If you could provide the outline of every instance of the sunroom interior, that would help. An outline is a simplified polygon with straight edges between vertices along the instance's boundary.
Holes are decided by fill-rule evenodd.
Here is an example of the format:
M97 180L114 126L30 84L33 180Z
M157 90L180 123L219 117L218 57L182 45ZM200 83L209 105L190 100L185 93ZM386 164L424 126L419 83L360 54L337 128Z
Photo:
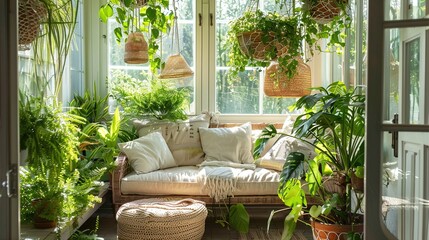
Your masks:
M115 206L115 174L126 144L144 137L136 123L182 123L209 116L209 126L239 128L249 122L252 128L252 157L258 169L264 152L258 141L272 123L279 132L289 129L288 135L299 134L299 125L294 125L309 109L296 107L299 100L327 89L326 93L337 94L335 88L341 88L373 101L362 101L364 111L360 112L366 132L361 136L352 135L351 139L361 138L362 177L376 186L377 191L356 192L348 186L355 197L351 200L368 227L367 215L376 216L384 237L395 239L429 239L426 229L429 225L427 179L428 165L429 84L426 69L428 25L424 20L428 3L424 1L389 0L374 7L385 11L374 22L384 22L382 31L370 37L371 5L368 0L151 0L9 0L7 7L17 10L17 109L19 136L19 198L18 211L12 219L19 219L18 236L25 239L99 239L104 237L83 229L86 219L94 219L100 207L109 207L114 225L113 236L131 240L120 233L120 205ZM268 40L275 52L269 59L245 59L233 48L236 26L247 27L245 21L232 27L248 10L300 19L299 29L310 34L298 40L296 48L280 55L280 49L269 33L259 38L260 45ZM33 198L50 195L61 199L61 216L54 217L58 224L37 231L32 223L35 212ZM266 225L271 210L291 207L282 218L294 210L278 189L279 205L272 202L256 204L265 212L262 238L303 239L320 236L310 229L307 235L301 233L293 235L282 234L288 227L284 218L273 220L280 221L278 235L270 235ZM328 4L338 3L341 14L333 19L306 25L304 11L319 1ZM163 70L167 69L167 59L175 54L183 57L188 75L163 78ZM269 92L268 79L275 78L273 88L280 87L282 75L287 82L296 79L309 82L301 94L286 94L287 90L299 86L301 82L288 85L281 91ZM240 235L222 235L218 238L213 230L196 238L211 239L233 238L249 239L252 235L233 223L221 231L238 231ZM377 136L380 140L373 155L380 159L372 171L364 169L374 163L368 163L368 145ZM127 58L141 55L134 47L144 41L145 61L127 62ZM210 216L212 206L229 209L237 203L229 197L226 206L205 201ZM369 199L378 199L376 214L364 211ZM380 55L370 52L371 37L381 43ZM277 182L284 178L286 154L279 169L269 169L277 173ZM23 29L36 33L32 41L21 41ZM268 73L274 63L288 66L287 70ZM39 6L31 9L34 18L24 21L22 16L29 11L30 5ZM379 81L378 93L368 92L372 82ZM22 27L40 19L36 29ZM358 237L381 236L368 231ZM260 51L255 45L246 50L252 53ZM309 218L300 216L299 223L308 223ZM136 40L134 33L143 33L143 39ZM316 145L315 155L325 148ZM126 186L123 179L127 172L119 180L119 185ZM219 226L226 223L214 218ZM253 155L260 146L260 155ZM174 152L166 138L173 157ZM156 185L149 192L156 192Z

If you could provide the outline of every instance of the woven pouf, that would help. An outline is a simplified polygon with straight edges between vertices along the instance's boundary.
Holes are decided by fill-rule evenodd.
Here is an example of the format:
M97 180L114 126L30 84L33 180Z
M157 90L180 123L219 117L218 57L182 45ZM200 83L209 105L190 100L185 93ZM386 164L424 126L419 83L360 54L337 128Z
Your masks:
M172 239L176 240L183 239L189 240L194 239L201 239L205 230L205 220L207 216L207 209L204 202L191 199L176 200L166 199L152 198L133 201L125 204L120 207L116 215L118 240L154 239L165 240Z

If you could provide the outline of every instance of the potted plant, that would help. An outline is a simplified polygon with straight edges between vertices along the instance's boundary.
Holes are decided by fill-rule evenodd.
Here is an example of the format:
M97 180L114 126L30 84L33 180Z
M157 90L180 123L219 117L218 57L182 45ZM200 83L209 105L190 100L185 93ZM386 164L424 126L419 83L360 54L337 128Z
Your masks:
M144 32L148 33L148 56L152 72L156 72L156 69L161 69L161 58L155 55L159 48L159 45L157 41L162 35L162 33L167 33L173 21L174 15L172 11L168 10L169 6L169 1L163 0L148 0L144 1L138 0L109 0L107 3L102 5L99 10L99 15L101 20L106 23L109 18L113 17L120 26L114 29L117 42L121 42L123 38L134 32Z
M345 46L345 42L346 34L345 30L350 28L351 20L348 9L349 7L347 0L299 0L302 6L296 9L301 12L301 20L306 27L314 34L315 38L322 39L327 39L327 46L336 48Z
M78 130L75 122L81 122L83 119L63 111L58 107L48 104L48 99L24 96L21 92L20 99L20 139L21 147L28 149L28 156L25 165L21 167L21 214L23 221L33 221L35 227L52 227L60 220L68 219L73 220L96 202L100 202L97 190L101 185L98 180L106 170L104 166L91 167L89 163L79 157L78 144Z
M116 73L110 87L112 96L120 105L128 116L142 118L140 117L150 118L158 120L171 120L169 121L183 120L187 118L186 111L191 97L187 88L175 88L170 86L168 82L163 82L157 79L147 80L143 81L133 78L126 74L120 73Z
M260 67L267 67L272 59L279 62L280 70L288 74L290 77L294 75L298 62L295 57L301 56L302 46L304 38L303 26L299 22L299 18L295 16L285 16L275 12L265 13L259 9L245 11L242 16L230 22L227 37L226 43L229 47L229 60L228 65L232 67L229 73L231 77L236 77L239 72L244 71L245 67L249 66Z
M318 93L301 97L290 109L304 109L304 113L298 116L295 122L291 136L314 146L317 156L312 159L302 153L294 152L288 155L282 171L278 194L288 208L292 209L285 220L284 232L282 239L290 239L296 226L297 221L308 223L299 218L304 210L311 215L311 225L313 229L313 234L321 239L332 239L328 236L335 230L319 230L319 226L331 228L336 225L347 226L344 231L336 234L336 236L346 236L362 237L363 225L363 218L360 211L363 195L351 189L351 174L353 169L363 165L364 157L365 107L365 97L357 88L349 90L342 82L335 82L326 87L314 88ZM259 149L269 138L278 135L289 135L282 133L278 133L273 126L265 129L255 149ZM320 205L315 205L308 209L306 198L308 194L319 199ZM300 182L302 176L305 180L305 185ZM354 204L352 199L356 200Z

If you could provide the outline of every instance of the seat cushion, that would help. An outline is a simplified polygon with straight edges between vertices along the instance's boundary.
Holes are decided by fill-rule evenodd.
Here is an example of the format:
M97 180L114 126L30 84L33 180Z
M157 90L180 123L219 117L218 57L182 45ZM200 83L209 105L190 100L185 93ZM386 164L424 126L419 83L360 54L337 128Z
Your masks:
M173 168L159 170L144 174L138 174L132 172L125 176L121 181L121 189L123 194L159 195L206 195L203 189L203 183L198 181L198 175L202 169L195 166L182 166ZM233 192L234 196L243 195L277 195L277 191L279 180L279 173L275 171L262 168L257 168L254 170L242 170L237 177L236 190Z

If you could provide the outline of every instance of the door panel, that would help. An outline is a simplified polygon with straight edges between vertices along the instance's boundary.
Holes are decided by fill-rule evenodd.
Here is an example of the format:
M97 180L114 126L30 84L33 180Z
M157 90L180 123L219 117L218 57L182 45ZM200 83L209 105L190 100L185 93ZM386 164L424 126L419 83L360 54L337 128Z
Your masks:
M16 166L18 166L18 127L17 98L18 98L17 89L17 0L0 1L0 39L0 151L1 155L0 160L0 239L19 239L19 205L17 189L18 183L18 175Z
M429 125L428 121L429 109L428 99L429 93L427 83L429 76L425 57L429 56L427 44L429 21L426 17L426 9L428 5L427 1L415 0L404 1L388 0L386 1L369 1L368 48L368 68L366 158L366 181L365 216L365 239L419 239L428 240L428 221L429 215L428 202L429 180L427 176L429 172ZM396 113L400 116L397 121L391 121ZM372 203L379 202L378 206Z

